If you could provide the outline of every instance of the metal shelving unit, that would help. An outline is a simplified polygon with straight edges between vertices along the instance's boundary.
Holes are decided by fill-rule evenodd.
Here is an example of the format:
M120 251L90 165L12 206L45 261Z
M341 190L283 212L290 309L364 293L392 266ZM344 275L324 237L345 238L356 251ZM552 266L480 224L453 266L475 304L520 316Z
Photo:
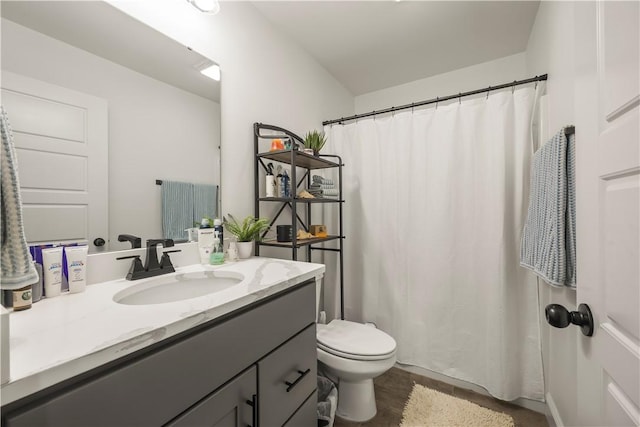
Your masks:
M298 135L283 128L271 125L259 123L254 123L254 138L255 168L254 172L255 206L255 216L260 217L261 203L275 203L280 205L279 209L269 224L273 226L286 209L290 213L293 238L291 242L279 242L275 240L264 240L255 245L255 255L260 256L260 247L265 246L291 249L291 256L293 260L298 260L298 249L306 248L306 261L311 261L311 251L316 250L339 252L340 296L341 305L340 310L341 318L344 319L344 298L343 241L344 237L343 230L342 167L342 159L335 155L324 155L314 156L302 152L303 140ZM337 204L339 211L339 228L338 233L321 238L303 239L297 239L297 229L302 228L308 232L312 217L311 207L316 204ZM305 182L308 187L311 183L312 178L311 170L338 168L338 198L317 198L311 199L294 197ZM273 161L286 164L291 166L290 180L292 197L260 197L260 182L264 182L264 177L268 169L265 160ZM287 139L291 141L291 149L260 152L260 140ZM318 246L313 245L333 241L338 243L337 248ZM304 217L300 217L300 209Z

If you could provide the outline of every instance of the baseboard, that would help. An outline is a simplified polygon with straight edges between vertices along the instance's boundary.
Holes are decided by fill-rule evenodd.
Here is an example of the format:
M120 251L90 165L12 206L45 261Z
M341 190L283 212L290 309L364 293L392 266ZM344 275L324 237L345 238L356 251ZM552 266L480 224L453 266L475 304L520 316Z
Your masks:
M564 427L565 425L561 418L554 400L550 393L546 393L545 397L547 405L549 412L547 415L547 420L549 424L549 427Z
M396 363L395 366L401 369L452 385L458 387L467 389L483 395L490 396L486 389L478 385L444 375L421 367ZM543 414L549 418L548 415L549 411L546 403L524 398L520 398L509 402L521 407Z

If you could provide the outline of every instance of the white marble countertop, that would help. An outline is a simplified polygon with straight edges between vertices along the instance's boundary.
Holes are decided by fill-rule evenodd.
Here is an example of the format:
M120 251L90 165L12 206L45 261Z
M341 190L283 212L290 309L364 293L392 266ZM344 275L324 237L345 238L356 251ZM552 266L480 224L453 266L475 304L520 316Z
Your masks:
M150 305L124 305L113 301L114 295L123 289L152 279L129 281L122 279L91 285L82 293L68 294L38 302L29 310L10 313L10 381L0 388L0 397L2 406L11 402L167 338L312 278L321 278L325 270L325 265L257 257L213 267L198 264L178 268L174 274L211 270L240 273L245 277L240 283L216 293L175 302Z

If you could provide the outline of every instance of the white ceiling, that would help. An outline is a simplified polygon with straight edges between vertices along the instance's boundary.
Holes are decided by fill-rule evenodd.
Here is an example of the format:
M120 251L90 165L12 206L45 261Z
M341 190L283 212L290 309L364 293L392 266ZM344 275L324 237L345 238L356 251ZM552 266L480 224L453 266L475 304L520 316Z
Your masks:
M127 15L107 3L91 1L12 1L2 0L1 9L2 17L146 75L216 102L220 101L220 83L202 75L199 71L200 64L213 62L155 30Z
M355 96L525 51L539 3L535 1L387 1L253 1L254 6L270 21L286 35L295 40Z

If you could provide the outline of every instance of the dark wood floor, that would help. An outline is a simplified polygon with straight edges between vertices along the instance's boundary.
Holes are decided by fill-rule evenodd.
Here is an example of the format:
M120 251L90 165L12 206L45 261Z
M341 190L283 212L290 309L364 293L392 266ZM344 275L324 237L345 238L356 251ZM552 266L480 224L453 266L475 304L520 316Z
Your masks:
M435 390L464 399L468 400L486 408L511 415L514 419L516 427L548 427L546 417L542 414L523 408L519 406L438 381L394 367L384 374L374 380L377 409L377 416L365 423L354 423L343 420L337 417L334 423L334 427L354 427L358 426L383 427L397 426L401 423L404 405L415 383L420 384Z

